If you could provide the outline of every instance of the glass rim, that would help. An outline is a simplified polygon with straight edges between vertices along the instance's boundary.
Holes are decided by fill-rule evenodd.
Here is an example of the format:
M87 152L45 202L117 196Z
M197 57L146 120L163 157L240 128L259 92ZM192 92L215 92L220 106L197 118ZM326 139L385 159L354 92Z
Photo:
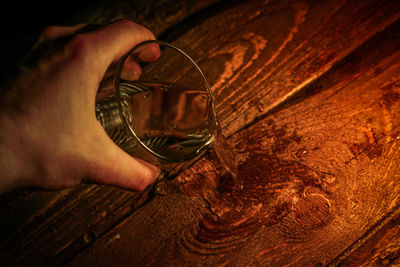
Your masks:
M186 57L200 74L201 77L205 85L208 95L210 99L211 107L211 121L208 122L211 123L211 130L213 133L216 129L217 125L216 113L215 109L214 100L210 87L201 69L191 57L181 49L165 41L159 40L148 40L140 43L136 45L132 48L123 56L119 62L115 76L114 83L116 95L118 109L119 115L124 123L128 128L133 137L139 145L152 155L159 159L170 162L181 162L186 161L192 159L201 154L201 151L208 147L209 144L212 143L213 139L212 135L210 133L208 139L198 148L194 154L192 153L187 155L181 159L177 160L173 160L156 152L149 147L144 144L142 140L138 137L133 128L124 114L122 105L122 101L120 91L120 75L123 68L124 63L134 50L141 46L146 44L153 43L171 48L177 51Z

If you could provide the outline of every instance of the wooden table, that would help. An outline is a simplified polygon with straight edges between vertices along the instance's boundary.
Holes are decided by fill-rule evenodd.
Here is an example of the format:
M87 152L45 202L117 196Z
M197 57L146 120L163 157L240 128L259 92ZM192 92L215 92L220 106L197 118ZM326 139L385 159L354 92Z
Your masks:
M139 194L108 186L86 185L60 191L48 192L20 189L1 196L1 266L65 265L72 266L323 266L400 265L400 5L398 1L363 0L293 1L174 1L170 0L142 2L136 0L131 2L106 2L85 20L102 24L124 16L146 25L160 38L173 42L188 52L199 63L210 83L215 97L217 111L223 130L238 153L241 187L235 186L232 180L221 171L212 152L172 181L162 180Z

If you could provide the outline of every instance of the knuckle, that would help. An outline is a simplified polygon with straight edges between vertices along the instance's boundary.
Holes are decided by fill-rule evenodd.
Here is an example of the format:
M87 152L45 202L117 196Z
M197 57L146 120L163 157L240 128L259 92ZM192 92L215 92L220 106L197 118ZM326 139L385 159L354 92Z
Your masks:
M115 23L129 27L138 27L142 26L128 19L122 19L120 20L119 20Z
M140 24L138 24L128 19L123 19L118 21L115 23L119 23L119 26L124 27L134 32L141 33L139 34L147 36L147 38L151 39L155 38L153 33L146 27Z
M88 35L82 34L76 34L71 40L68 45L67 49L70 54L71 52L71 56L76 59L83 59L89 55L92 46L91 41Z
M84 34L76 34L72 39L70 42L70 48L73 50L78 51L78 52L87 50L89 46L89 38Z

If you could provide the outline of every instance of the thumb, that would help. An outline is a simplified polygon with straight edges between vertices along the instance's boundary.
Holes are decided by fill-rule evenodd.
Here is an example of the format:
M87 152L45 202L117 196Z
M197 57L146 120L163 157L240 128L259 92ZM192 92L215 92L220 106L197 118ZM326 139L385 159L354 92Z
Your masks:
M93 139L91 151L89 173L90 180L97 183L114 185L118 187L138 191L145 189L150 184L154 182L160 173L160 168L140 159L135 158L124 151L114 144L99 124L100 129L97 129L99 134L98 138Z
M94 138L90 138L89 159L91 163L88 167L89 176L92 181L103 184L111 184L120 187L133 190L142 190L148 185L155 181L160 172L158 167L152 165L144 161L133 157L114 144L100 124L96 120L96 125L93 129ZM90 32L82 33L88 49L85 49L85 56L93 73L103 74L111 63L119 59L137 44L146 40L155 39L154 35L145 27L128 20L121 20L95 30ZM90 99L94 99L97 92L97 86L88 86L94 90L88 91Z
M92 181L103 184L111 184L120 187L133 190L142 190L148 185L155 181L160 172L159 168L144 161L133 157L114 144L100 124L96 121L97 125L99 129L94 129L97 136L91 140L98 140L92 143L90 150L91 152L91 161L93 164L88 171ZM86 59L91 59L93 68L93 73L104 73L111 63L119 59L133 47L138 44L146 40L155 39L153 33L146 28L129 20L121 20L92 31L84 33L85 39L90 45L90 50L86 50ZM96 94L98 88L94 87L95 91L88 94ZM153 48L154 53L160 52Z

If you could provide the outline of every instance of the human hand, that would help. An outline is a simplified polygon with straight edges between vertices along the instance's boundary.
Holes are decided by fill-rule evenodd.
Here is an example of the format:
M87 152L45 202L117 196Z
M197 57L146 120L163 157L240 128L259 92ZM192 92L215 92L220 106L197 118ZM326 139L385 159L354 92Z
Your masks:
M121 20L90 32L75 34L83 25L71 27L50 27L43 33L42 42L51 42L62 37L71 36L70 40L58 49L38 59L35 65L22 72L11 88L8 89L0 99L0 193L18 186L36 186L49 189L56 189L72 186L85 181L114 185L133 190L141 190L154 181L159 173L159 168L129 155L114 144L95 117L95 97L100 84L109 66L117 61L135 45L145 40L155 39L154 35L146 28L127 20ZM148 57L156 59L161 51L153 46L146 51Z

